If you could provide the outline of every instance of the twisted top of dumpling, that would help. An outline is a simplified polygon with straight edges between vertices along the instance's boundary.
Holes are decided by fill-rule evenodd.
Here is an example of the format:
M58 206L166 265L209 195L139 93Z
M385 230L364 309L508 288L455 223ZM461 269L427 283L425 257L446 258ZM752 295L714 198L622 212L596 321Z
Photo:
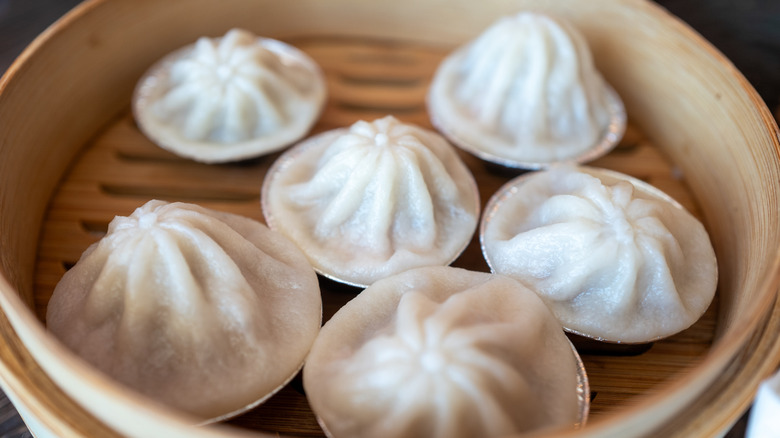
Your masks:
M442 63L433 80L429 98L432 121L457 144L485 159L515 166L533 168L544 167L551 162L580 159L584 154L591 160L593 147L610 147L621 137L625 120L615 120L623 112L622 103L596 70L587 42L574 27L565 22L537 13L524 12L499 20L469 44L453 53ZM601 145L605 136L609 136L608 145Z
M538 292L565 326L573 331L593 337L625 342L644 342L671 335L690 326L704 313L713 298L717 282L717 266L714 251L704 226L678 204L659 191L622 176L564 166L511 182L490 201L483 224L483 249L490 265L497 272L516 278Z
M274 392L298 371L318 330L321 318L321 300L315 273L299 250L290 242L253 220L188 204L150 201L128 217L114 218L105 237L85 251L78 263L58 283L47 309L47 324L52 333L80 356L113 378L151 397L204 418L218 418L258 402Z
M244 30L233 29L221 38L213 39L202 37L193 45L172 53L152 67L138 85L134 102L134 110L141 129L161 146L181 155L205 162L236 160L275 151L302 137L316 120L325 98L325 86L319 69L313 61L297 49L275 40L259 38Z
M416 266L446 264L453 260L469 241L475 229L478 215L478 197L474 178L448 143L435 134L389 116L372 122L358 121L349 128L325 133L298 146L279 160L266 179L263 191L264 212L270 226L288 236L302 247L316 269L352 284L366 285L384 276Z
M445 267L431 267L412 270L374 283L357 297L358 304L350 303L327 323L313 349L304 371L307 396L325 428L337 437L495 437L539 430L546 427L572 427L578 420L577 367L573 351L556 320L533 293L509 278Z

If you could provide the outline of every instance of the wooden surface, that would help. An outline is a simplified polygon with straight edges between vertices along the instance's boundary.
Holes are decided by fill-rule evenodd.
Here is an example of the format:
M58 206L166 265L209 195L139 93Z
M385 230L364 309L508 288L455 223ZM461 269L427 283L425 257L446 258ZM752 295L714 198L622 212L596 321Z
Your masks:
M88 244L101 236L110 218L117 214L127 214L150 197L189 201L261 219L257 193L263 173L274 156L239 164L209 167L181 160L157 149L137 131L127 111L85 145L85 151L61 188L49 210L38 256L36 282L36 312L43 316L48 295L62 272L73 263ZM339 40L329 41L304 41L291 41L313 55L327 72L332 95L325 117L315 130L322 130L346 125L359 118L371 119L391 112L403 120L429 127L422 103L426 81L443 53L411 47ZM684 333L653 345L649 351L637 356L584 355L594 395L592 412L594 420L629 405L638 398L652 393L658 386L691 368L706 352L712 339L717 309L716 303L700 322ZM697 214L695 203L668 163L636 129L631 129L627 138L616 152L593 164L626 172L659 186ZM319 431L295 382L261 408L231 422L240 426L318 435ZM477 160L463 156L480 180L483 205L493 190L506 180L507 176L488 173ZM325 283L326 315L330 314L354 292ZM478 251L473 244L456 265L485 270Z
M104 234L109 221L116 215L127 215L151 198L192 202L208 207L240 214L262 221L259 192L264 173L278 154L234 164L207 165L180 158L157 147L138 130L129 112L125 113L103 130L89 143L51 201L41 237L36 270L35 305L39 319L44 320L46 304L55 285L66 269L74 264L85 248ZM311 56L325 71L330 94L325 113L315 128L315 132L346 126L360 119L370 120L392 113L404 121L431 128L423 101L430 77L446 52L404 45L341 39L289 40ZM711 345L715 330L718 306L716 301L702 319L685 332L656 343L640 355L582 354L591 385L591 422L627 407L698 364ZM676 199L696 216L699 209L675 170L632 124L625 138L614 152L590 164L628 173L658 187ZM321 433L297 384L290 386L267 403L229 423L274 432L317 436ZM491 172L477 158L460 153L478 181L483 206L492 194L513 175L502 172ZM322 286L326 320L358 291L323 280ZM454 264L468 269L487 271L476 235L470 246Z

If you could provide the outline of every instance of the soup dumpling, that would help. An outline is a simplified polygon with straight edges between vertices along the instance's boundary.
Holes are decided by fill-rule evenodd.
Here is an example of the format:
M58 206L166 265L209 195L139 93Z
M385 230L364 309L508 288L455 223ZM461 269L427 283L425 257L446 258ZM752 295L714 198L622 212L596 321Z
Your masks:
M411 270L377 281L337 312L323 327L304 368L304 385L311 407L330 436L341 438L354 437L494 437L559 428L572 428L584 422L588 401L587 380L577 356L558 322L535 294L508 277L450 267L425 267Z
M322 73L314 61L301 51L280 41L258 37L245 30L233 29L221 38L200 37L197 42L169 54L150 68L137 84L133 101L133 111L140 130L161 147L182 156L207 163L234 161L263 155L286 147L303 137L317 120L325 100L325 85Z
M264 215L270 227L289 237L306 253L315 269L324 275L352 285L365 286L379 279L414 267L450 264L472 239L478 221L479 203L475 180L452 146L437 134L388 116L371 122L359 121L348 128L332 130L306 140L284 153L269 171L264 182L262 197Z
M482 248L487 260L494 272L514 277L538 293L565 327L571 331L601 340L632 343L647 342L674 334L688 327L701 317L713 299L717 284L717 264L713 248L704 226L680 205L658 189L625 175L607 170L566 165L519 177L509 182L489 201L481 227Z
M204 419L219 419L241 412L269 397L296 374L320 328L322 305L316 274L294 244L255 220L190 204L150 201L127 217L118 216L110 223L107 235L89 248L59 282L47 307L47 328L71 350L112 378L154 399Z
M589 161L611 149L622 136L625 126L625 111L619 97L605 81L595 67L586 41L576 28L561 20L537 13L522 12L515 15L501 18L474 40L449 55L437 69L428 96L429 111L433 124L455 144L483 159L507 166L532 169L544 168L555 162L574 160L580 162Z

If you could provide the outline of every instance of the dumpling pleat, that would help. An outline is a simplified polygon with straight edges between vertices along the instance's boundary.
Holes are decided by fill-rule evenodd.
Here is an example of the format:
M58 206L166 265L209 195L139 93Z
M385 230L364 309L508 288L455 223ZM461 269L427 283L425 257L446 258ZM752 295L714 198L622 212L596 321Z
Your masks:
M210 43L211 47L213 47L220 58L227 59L235 52L235 47L250 44L252 39L247 32L236 29L230 29L219 42L215 44L212 40L205 38L200 38Z
M400 383L409 377L404 373L399 371L398 366L405 363L407 356L403 350L409 348L416 348L420 346L419 339L406 337L406 338L386 336L382 336L374 339L364 345L359 354L372 358L374 364L367 369L359 370L366 375L361 375L362 382L361 384L367 388L376 389L388 384ZM353 366L366 363L361 361L354 361ZM387 371L381 367L388 367ZM354 369L353 371L357 374L358 370Z
M171 237L179 241L178 246L194 280L200 287L201 300L219 313L223 319L225 327L231 326L238 330L245 330L253 326L253 319L247 310L258 304L257 299L249 283L255 275L253 269L241 269L235 260L250 260L265 261L266 256L254 246L245 242L232 244L230 255L224 249L226 244L237 240L232 229L224 229L208 233L195 228L171 230ZM183 295L182 299L188 299L187 295ZM196 313L201 309L195 308ZM187 306L181 306L182 310Z
M165 119L169 118L184 109L192 106L199 93L199 87L197 83L187 82L176 86L154 103L153 109Z
M373 147L366 143L366 139L356 135L344 134L335 139L323 153L317 163L317 174L323 173L326 166L342 161L344 157L349 157L353 155L360 156L364 156L370 153Z
M524 228L532 228L538 226L566 222L573 220L590 222L594 224L601 220L601 214L591 201L586 198L573 195L562 194L552 196L536 209L531 212L524 222Z
M371 428L374 432L367 436L386 436L390 437L403 436L405 431L416 430L415 424L424 421L425 411L420 409L416 409L429 394L428 387L411 384L404 385L403 389L396 392L395 396L390 400L389 404L391 407L387 414L377 418L376 426ZM422 434L417 436L423 438Z
M397 156L402 175L399 182L401 196L395 202L407 207L398 211L404 216L397 218L397 228L394 234L394 239L405 240L418 247L429 248L436 239L438 232L436 225L434 206L430 187L426 184L425 177L420 168L421 164L414 154L409 151L399 152Z
M524 69L525 80L518 83L520 94L513 96L514 101L519 105L514 112L505 111L502 130L513 137L519 132L521 136L544 144L549 141L549 132L547 92L550 87L548 83L549 73L553 66L551 57L554 50L547 34L543 32L527 32L525 41L518 41L524 48L528 65ZM527 144L518 145L525 148L531 147ZM535 46L539 48L536 50L528 50ZM519 103L524 103L521 107Z
M463 64L461 73L462 77L460 86L455 89L459 101L472 103L471 109L474 115L478 115L483 111L489 110L481 97L486 84L490 84L490 79L495 71L496 59L502 56L504 48L500 45L490 43L491 39L503 40L502 34L504 30L499 27L492 27L486 31L485 38L479 38L472 42L468 50L466 60Z
M219 60L219 53L217 48L213 41L206 37L201 37L197 39L195 44L194 51L197 52L204 61L215 63Z
M84 259L85 263L81 266L77 265L72 268L76 271L88 271L82 266L97 265L99 269L94 277L85 279L85 284L91 284L96 293L88 293L83 289L84 304L81 313L87 325L94 326L100 326L113 320L115 310L124 306L122 287L127 283L127 271L123 268L129 264L132 253L124 251L120 252L114 252L109 244L100 243L98 247Z
M365 201L366 190L374 176L375 169L380 158L378 153L372 152L353 168L349 177L341 186L338 192L330 201L317 222L315 234L324 238L330 235L332 229L336 229L356 213Z
M196 98L193 106L188 114L183 128L183 132L186 137L192 139L204 138L208 136L215 124L215 118L219 109L219 104L217 103L221 97L221 95L216 96L211 93L206 93L200 92Z
M224 267L216 273L222 276L229 277L240 271L241 277L231 279L234 284L224 287L230 287L246 299L257 300L256 294L248 289L238 287L246 282L254 284L271 282L275 281L275 277L263 271L273 265L284 266L284 264L262 250L239 232L238 224L229 225L223 222L209 217L196 210L191 211L180 209L175 213L178 223L166 224L169 228L186 237L189 242L197 242L197 251L193 250L193 255L205 254L209 257L199 257L202 261L198 265L213 269L210 265L223 261ZM215 291L219 290L219 284L228 285L228 280L215 278L212 285ZM230 248L230 253L225 252L225 248ZM277 271L280 277L285 273ZM239 260L245 261L239 264Z
M497 122L500 118L513 83L513 77L520 62L522 62L522 56L518 56L514 49L518 44L515 42L509 42L510 45L515 46L498 54L495 60L494 69L492 80L488 81L483 85L481 110L479 113L479 117L482 124L494 129Z
M328 200L338 192L344 183L348 180L355 169L360 167L360 163L370 152L367 148L354 151L345 150L334 155L329 160L322 162L322 167L307 181L289 187L289 201L301 206L309 204L322 204L323 199Z
M371 180L367 191L370 197L368 202L366 216L359 219L366 221L363 246L368 246L389 258L394 250L393 244L394 240L391 235L394 216L398 202L402 202L397 197L399 173L395 155L388 151L384 150L379 153L378 165L374 176Z
M556 136L549 140L556 141L566 141L575 136L580 136L588 141L595 141L597 133L592 128L600 126L601 121L593 120L592 113L589 107L595 96L589 96L588 91L592 88L582 86L586 78L581 73L585 66L582 58L589 54L589 50L583 50L574 43L575 34L566 32L562 27L549 26L546 33L551 40L551 45L557 48L555 55L555 67L551 70L549 92L558 94L558 99L549 99L557 104L547 114L549 118L549 123L555 127L549 131Z
M470 372L463 367L450 367L447 374L451 381L455 384L458 391L463 393L460 397L466 397L472 400L478 400L481 402L471 403L473 411L469 414L476 417L476 421L487 436L500 436L510 433L515 429L511 416L507 414L504 407L496 401L494 397L484 397L484 392L476 382L479 381L480 375ZM522 411L523 406L513 406L513 408Z
M254 133L252 132L254 124L252 122L255 117L254 109L246 95L232 86L228 86L225 90L225 102L226 100L224 115L221 125L223 127L221 131L221 137L228 142L235 142L249 139Z
M409 346L416 349L423 349L426 332L422 322L435 310L435 303L423 295L415 293L407 293L401 297L396 315L395 328L397 335L401 339Z
M678 314L680 318L685 317L690 311L681 296L681 292L675 282L671 267L668 262L671 258L668 253L680 249L675 245L669 246L657 238L641 235L637 240L638 249L643 253L646 266L641 280L641 289L646 291L645 299L647 307L654 306L656 312L670 314Z
M613 258L613 269L608 272L612 275L601 276L595 275L604 271L600 270L592 273L592 279L596 280L596 289L603 298L603 307L605 312L611 315L620 315L635 310L640 303L642 298L636 286L643 261L641 254L634 245L620 245Z
M418 165L419 171L425 179L428 188L427 193L436 193L443 203L457 199L459 194L458 186L446 169L444 162L430 149L417 140L406 140L406 137L402 137L398 142L406 148L399 151L400 155L406 157L413 154Z
M448 300L438 306L435 312L423 321L424 337L427 341L429 347L436 347L442 343L452 339L457 339L457 337L448 336L468 315L468 305L461 300Z
M234 50L234 47L238 45L247 45L252 44L251 37L249 40L242 43L236 43L229 40L228 35L220 43L220 55L224 60L226 65L230 65L236 68L242 68L245 66L251 66L262 72L263 61L262 52L250 50Z
M509 271L518 274L528 275L536 279L545 279L551 276L562 267L585 260L589 260L593 249L597 244L601 230L592 224L586 222L582 223L575 223L561 222L535 228L518 234L509 240L496 243L497 247L512 254L499 261L499 265L505 262ZM566 275L570 277L579 274L574 270L567 270Z
M275 95L285 96L290 99L302 98L302 92L286 77L272 68L262 70L262 75L263 85L267 91Z
M274 101L256 84L252 83L245 78L238 77L234 79L234 85L243 91L252 102L258 115L258 122L266 129L277 126L279 126L285 122L285 116L282 111Z
M503 392L508 388L512 388L513 391L524 392L530 392L529 384L516 369L510 366L507 362L488 353L490 350L490 343L482 346L486 350L480 354L474 354L474 349L468 354L464 351L454 353L462 365L479 371L471 379L475 381L484 381L488 387L498 390L498 392ZM493 343L497 345L501 345L497 338Z

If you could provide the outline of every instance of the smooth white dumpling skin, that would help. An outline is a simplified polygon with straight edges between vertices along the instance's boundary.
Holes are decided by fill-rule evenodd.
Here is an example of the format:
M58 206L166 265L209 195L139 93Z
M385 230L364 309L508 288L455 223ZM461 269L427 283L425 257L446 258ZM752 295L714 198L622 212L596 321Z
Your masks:
M373 122L358 121L347 129L329 131L300 144L285 153L267 174L263 189L263 210L268 224L298 244L319 272L346 283L365 286L381 278L414 267L447 264L454 260L470 241L478 223L479 203L476 182L453 148L439 135L388 116Z
M561 166L512 181L489 202L482 227L483 251L492 269L521 281L539 294L566 328L589 337L618 342L644 342L672 335L690 326L705 312L713 298L717 284L717 265L714 251L704 226L681 206L656 189L620 174L571 166Z
M426 267L411 270L376 282L337 312L324 326L312 349L304 369L304 387L311 406L326 431L335 438L360 437L423 437L427 438L496 437L551 428L573 428L578 421L577 362L571 346L558 322L535 294L511 278L449 267Z
M288 146L304 136L315 122L322 108L326 94L323 76L315 62L296 48L275 40L258 37L244 30L234 29L221 38L202 37L195 43L171 53L149 69L138 83L133 100L133 110L140 129L160 146L182 156L204 162L232 161L266 154Z
M316 274L301 253L291 242L254 220L189 204L150 201L127 217L115 217L105 237L87 249L75 266L60 280L47 307L47 328L75 353L114 379L152 398L205 419L219 419L266 399L296 374L320 328L323 308Z
M522 12L517 15L501 18L475 39L448 56L439 67L432 82L428 101L432 122L457 144L486 159L525 163L547 163L574 159L598 144L610 124L610 89L594 66L589 47L580 33L568 23L538 13ZM622 104L617 97L617 103L622 111Z

